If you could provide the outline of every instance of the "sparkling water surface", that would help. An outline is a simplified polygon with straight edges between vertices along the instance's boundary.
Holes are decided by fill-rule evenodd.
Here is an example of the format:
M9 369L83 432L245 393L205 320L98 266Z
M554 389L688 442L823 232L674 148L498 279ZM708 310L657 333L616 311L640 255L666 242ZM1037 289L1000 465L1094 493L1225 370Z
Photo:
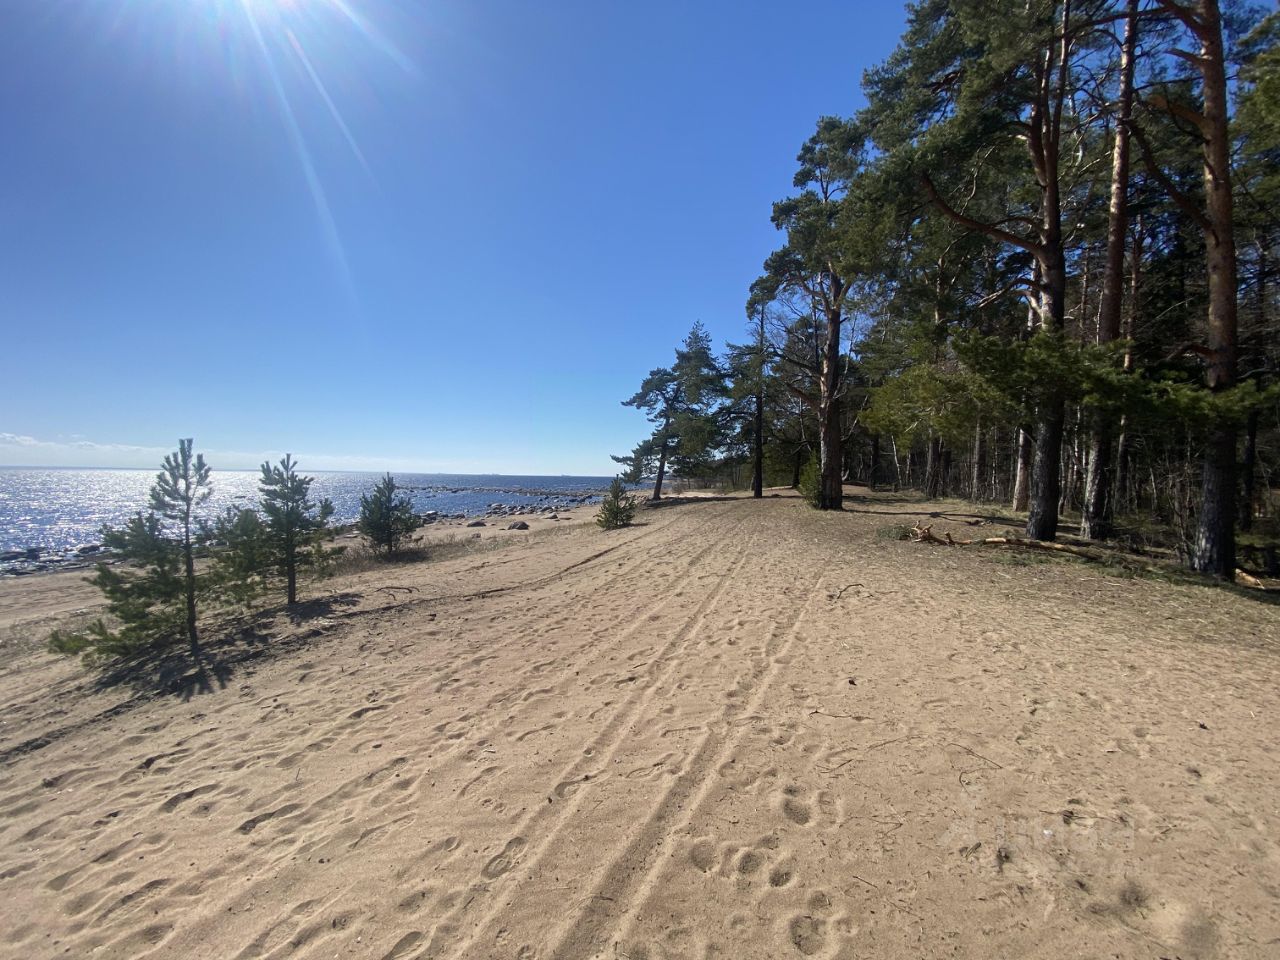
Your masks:
M149 490L156 477L155 470L15 468L0 467L0 552L37 547L47 553L59 553L100 541L103 524L117 525L147 506ZM581 497L597 494L609 485L610 477L419 474L395 474L396 483L404 488L418 511L473 515L484 513L491 504L536 505L558 502L555 498ZM303 471L314 478L312 499L327 497L335 504L335 522L350 522L358 516L360 496L369 492L383 475L368 473ZM230 505L249 506L257 503L259 471L213 471L213 494L202 512L211 517Z

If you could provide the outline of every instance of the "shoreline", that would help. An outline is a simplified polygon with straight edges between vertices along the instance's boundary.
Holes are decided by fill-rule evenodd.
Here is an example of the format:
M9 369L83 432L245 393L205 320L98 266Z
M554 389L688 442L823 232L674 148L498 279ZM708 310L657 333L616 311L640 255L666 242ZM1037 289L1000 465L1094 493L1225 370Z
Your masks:
M603 491L579 490L575 491L551 490L537 492L530 488L461 488L406 485L400 488L409 493L427 491L450 493L499 494L535 498L540 502L505 504L497 500L482 508L444 513L437 510L422 511L419 515L424 521L424 528L454 522L470 522L475 520L526 519L556 514L566 515L575 510L596 505ZM0 579L81 570L92 570L101 562L115 562L109 549L95 541L59 549L40 547L17 547L0 551ZM355 519L348 519L331 525L337 538L348 534L355 528Z
M88 582L96 563L76 567L46 570L19 576L0 576L0 668L6 660L5 650L14 639L10 634L24 626L45 622L51 617L71 616L88 618L105 609L106 604L100 592ZM486 520L483 528L470 527L476 518L442 519L423 527L413 537L411 546L427 550L427 563L435 562L429 553L434 546L488 548L557 529L565 529L594 523L595 507L588 505L571 510L560 510L555 520L548 515L524 515L518 518L528 524L528 530L509 530L505 517ZM363 547L364 539L351 525L345 525L329 544L350 549ZM34 615L20 613L33 593L41 597ZM304 581L310 590L324 589L329 577ZM396 561L385 565L388 571L425 561ZM45 635L60 624L53 623L42 628ZM43 637L33 638L36 646L43 645Z
M169 960L196 955L301 957L730 956L753 960L798 956L1262 956L1280 932L1280 843L1271 823L1280 777L1271 718L1280 713L1280 636L1270 599L1197 584L1131 578L1062 559L937 548L881 535L919 517L963 537L967 520L950 509L854 490L857 512L818 514L792 495L681 497L646 509L623 531L541 519L539 530L474 529L493 544L306 582L298 609L273 608L205 630L209 691L194 685L186 649L107 675L32 648L0 660L1 889L11 921L5 947L13 956ZM69 574L0 583L0 623L52 624L78 601ZM450 526L431 535L469 543L467 527Z

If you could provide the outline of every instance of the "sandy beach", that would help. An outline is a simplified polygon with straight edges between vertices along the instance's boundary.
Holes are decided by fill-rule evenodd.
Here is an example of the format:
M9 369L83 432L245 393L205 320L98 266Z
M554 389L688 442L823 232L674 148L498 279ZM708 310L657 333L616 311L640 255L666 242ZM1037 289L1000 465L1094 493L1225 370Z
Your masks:
M308 584L299 613L267 612L208 648L217 683L202 694L184 676L100 678L74 661L46 655L32 639L99 602L79 573L5 580L0 593L0 956L16 958L506 958L510 960L980 957L1265 958L1280 954L1280 683L1280 617L1276 606L1226 589L1129 578L1078 562L894 541L882 530L928 516L930 505L853 490L855 513L817 514L788 492L762 500L692 498L642 512L637 527L606 533L580 518L432 562L391 565ZM970 530L960 518L933 520L936 532Z

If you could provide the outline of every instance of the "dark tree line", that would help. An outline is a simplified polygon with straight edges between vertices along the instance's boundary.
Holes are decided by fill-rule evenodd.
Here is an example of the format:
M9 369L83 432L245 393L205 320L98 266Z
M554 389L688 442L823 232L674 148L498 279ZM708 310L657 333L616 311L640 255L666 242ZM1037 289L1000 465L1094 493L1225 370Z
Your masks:
M629 403L647 410L657 429L625 462L633 479L667 473L752 487L798 483L808 461L815 461L817 508L841 510L843 482L918 488L929 494L1007 501L1027 514L1027 536L1053 540L1067 515L1085 537L1105 540L1150 519L1175 532L1176 547L1195 570L1230 579L1236 569L1237 533L1273 523L1271 493L1280 456L1276 258L1280 227L1280 14L1216 0L917 0L898 48L863 77L867 106L850 118L823 117L799 152L793 194L774 205L772 220L784 238L748 294L748 341L715 357L701 328Z

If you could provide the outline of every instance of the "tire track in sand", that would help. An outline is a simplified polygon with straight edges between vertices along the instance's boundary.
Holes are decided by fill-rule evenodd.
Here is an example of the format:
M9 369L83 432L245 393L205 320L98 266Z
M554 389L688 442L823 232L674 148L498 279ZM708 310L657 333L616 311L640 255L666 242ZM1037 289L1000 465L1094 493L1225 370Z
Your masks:
M660 668L649 672L650 682L621 701L602 730L560 775L560 787L583 782L592 776L592 771L608 765L626 742L626 734L653 699L656 692L684 662L680 655L696 636L707 617L751 555L749 543L741 542L735 557L681 627L651 662ZM520 822L513 837L501 853L486 865L483 876L491 880L511 871L518 860L511 853L524 854L534 862L538 861L559 837L579 808L584 791L563 791L566 802L540 806ZM486 928L498 914L503 904L492 904L471 930L453 945L449 944L463 915L475 900L474 895L439 922L430 943L420 956L426 958L442 956L445 950L455 956L464 956L478 933ZM496 859L503 859L503 869L495 873L491 868ZM532 847L526 838L531 835L541 837ZM482 888L473 888L473 893L490 892Z
M622 941L654 889L658 873L667 859L662 856L705 800L714 781L710 773L729 762L741 738L742 725L732 723L735 715L753 716L760 709L779 668L778 658L787 655L821 586L821 575L817 576L788 626L774 633L764 652L765 667L752 678L759 681L747 704L732 703L725 707L720 723L708 729L695 754L633 838L624 847L585 900L584 909L559 938L551 956L552 960L579 960L597 955L605 948L611 929L618 932L614 945ZM617 917L612 911L619 905L630 905Z
M444 723L451 724L477 716L490 716L497 707L529 689L534 675L542 686L556 689L608 653L616 650L638 631L651 626L651 619L679 599L681 587L709 554L715 554L726 544L739 536L747 521L743 519L727 529L722 536L698 549L676 573L677 578L658 604L636 611L625 628L618 633L602 634L561 654L546 663L530 663L483 703L464 710L462 715ZM435 755L434 762L438 772L448 762L497 736L526 713L541 708L536 697L515 703L511 710L483 726L469 730L466 738L447 745L444 735L418 740L418 749L439 749L443 744L446 750ZM415 684L430 683L457 673L458 664L474 660L480 652L473 649L452 657L423 680L415 680ZM653 554L669 549L669 544L662 543L635 560L635 564L619 576L626 576L651 561ZM573 610L598 603L598 598L590 594L574 601ZM540 627L532 636L520 640L538 640L546 630ZM553 673L541 673L549 664L559 669ZM504 645L512 645L512 638L500 638ZM399 685L391 684L388 689L399 689ZM571 615L562 613L559 620Z

